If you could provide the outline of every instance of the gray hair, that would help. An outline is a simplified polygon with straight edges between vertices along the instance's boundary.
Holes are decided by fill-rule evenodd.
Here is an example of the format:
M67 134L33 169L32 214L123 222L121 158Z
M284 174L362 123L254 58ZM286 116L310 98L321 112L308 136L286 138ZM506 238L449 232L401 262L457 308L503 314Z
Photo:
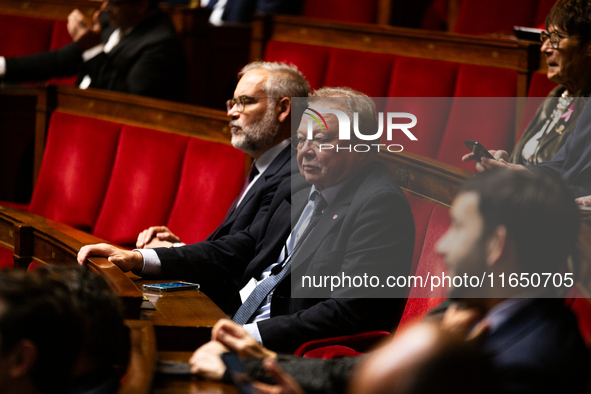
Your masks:
M248 64L238 73L239 79L250 70L257 69L262 69L269 72L269 76L266 82L265 91L268 97L276 98L291 97L307 97L310 93L310 86L303 74L299 71L295 65L288 65L284 63L276 62L270 62L256 61Z
M375 102L369 97L363 93L347 87L323 87L316 90L310 95L309 104L320 101L325 101L326 98L336 98L343 97L346 99L336 101L336 103L345 105L345 110L352 121L353 115L356 111L359 115L359 131L364 134L374 134L378 128L376 108Z

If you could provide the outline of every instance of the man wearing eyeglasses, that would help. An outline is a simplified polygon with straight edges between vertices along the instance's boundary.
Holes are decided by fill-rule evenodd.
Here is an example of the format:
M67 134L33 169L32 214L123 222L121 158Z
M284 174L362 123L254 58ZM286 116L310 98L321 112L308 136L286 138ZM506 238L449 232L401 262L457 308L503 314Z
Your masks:
M100 10L95 13L92 20L88 20L78 9L69 14L67 27L73 42L58 50L14 58L0 57L0 78L7 82L40 81L52 78L78 75L77 86L83 89L94 88L116 91L176 101L184 101L187 82L187 67L182 47L173 25L166 15L158 11L158 0L104 0Z
M155 265L145 250L125 251L106 244L83 246L78 255L78 263L85 264L89 256L104 256L125 271L131 270L142 276L182 279L200 283L206 295L205 287L232 284L234 291L215 301L258 341L273 350L291 352L306 341L375 330L386 330L398 323L405 301L406 289L386 287L387 276L409 275L414 243L414 225L408 202L389 171L377 158L377 152L360 151L346 147L361 141L354 138L346 141L339 136L340 122L333 110L350 119L358 118L360 131L366 135L374 134L378 126L375 105L372 99L359 92L346 88L322 88L312 95L296 134L292 139L300 172L280 184L266 216L244 231L212 241L174 248L159 248L152 251L159 258ZM327 278L349 277L353 280L338 286L334 281L317 285ZM320 120L308 122L308 117ZM324 149L329 143L334 149Z
M251 169L241 192L229 209L224 220L213 233L208 236L207 241L218 239L228 234L232 235L263 218L267 211L279 184L292 173L290 162L291 151L289 142L292 113L291 97L307 97L310 90L309 85L304 76L294 67L282 63L262 62L253 62L244 67L239 74L240 79L234 93L234 97L226 102L228 114L231 118L229 125L231 129L233 146L254 158ZM181 246L181 240L165 226L154 226L141 232L135 245L139 248L147 248Z

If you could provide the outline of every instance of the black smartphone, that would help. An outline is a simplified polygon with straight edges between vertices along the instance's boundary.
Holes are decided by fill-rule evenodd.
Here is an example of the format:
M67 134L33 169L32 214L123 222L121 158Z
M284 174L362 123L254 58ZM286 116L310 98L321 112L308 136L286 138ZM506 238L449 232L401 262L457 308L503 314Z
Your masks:
M487 149L482 146L479 142L467 140L466 139L465 144L473 153L476 157L476 158L479 162L483 156L484 157L495 160L495 158L489 153Z
M162 292L167 292L184 290L195 289L199 289L201 285L187 282L177 281L179 282L172 282L153 284L144 284L142 289L146 290Z
M229 374L240 394L251 394L255 393L254 387L252 385L251 380L245 372L243 367L235 352L228 352L221 355L222 360L226 366Z

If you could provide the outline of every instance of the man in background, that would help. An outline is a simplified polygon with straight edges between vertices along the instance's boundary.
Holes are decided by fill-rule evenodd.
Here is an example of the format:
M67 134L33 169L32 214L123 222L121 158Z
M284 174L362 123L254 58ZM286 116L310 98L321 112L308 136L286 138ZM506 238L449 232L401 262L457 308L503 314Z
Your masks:
M158 10L158 0L104 0L100 10L95 13L92 20L87 20L79 10L75 10L68 16L68 31L74 41L60 49L16 58L8 58L0 57L0 77L6 82L41 81L56 77L78 75L77 86L83 89L90 87L134 94L176 101L184 101L187 82L187 66L180 41L169 18Z

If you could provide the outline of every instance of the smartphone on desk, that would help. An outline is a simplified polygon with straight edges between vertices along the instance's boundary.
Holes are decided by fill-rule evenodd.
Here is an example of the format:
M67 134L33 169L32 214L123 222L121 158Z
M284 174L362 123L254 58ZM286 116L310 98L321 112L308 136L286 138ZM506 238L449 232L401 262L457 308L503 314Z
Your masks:
M194 289L200 289L200 284L178 281L174 282L151 284L144 284L142 289L146 290L162 292L168 292L185 290Z
M495 158L489 153L487 149L482 146L479 142L467 140L466 139L465 144L473 153L478 161L480 161L482 157L484 157L495 160Z

